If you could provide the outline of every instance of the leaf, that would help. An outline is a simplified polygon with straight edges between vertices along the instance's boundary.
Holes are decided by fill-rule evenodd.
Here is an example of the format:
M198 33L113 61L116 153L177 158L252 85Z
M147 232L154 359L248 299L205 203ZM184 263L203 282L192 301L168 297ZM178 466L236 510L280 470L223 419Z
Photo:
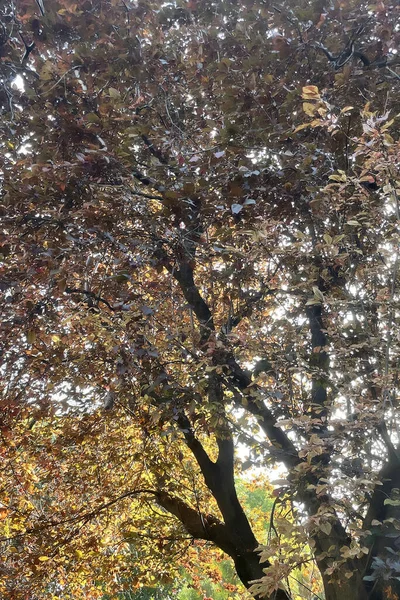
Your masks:
M304 123L298 126L294 129L293 133L295 133L304 129L310 126L310 124L308 123Z
M302 98L308 100L308 99L319 100L320 98L320 94L317 86L310 85L302 88Z
M312 288L314 296L318 301L323 302L324 302L324 296L322 292L320 291L318 287L314 286Z
M393 137L387 133L385 133L384 136L384 142L385 146L390 146L394 144L395 142Z
M51 557L47 556L42 555L44 556L39 556L38 559L39 561L44 562L51 560Z
M180 198L180 194L178 191L174 190L167 190L164 194L165 198L169 200L176 200Z
M319 527L323 533L324 533L329 536L330 535L332 530L332 526L330 522L325 521L320 523Z
M306 306L309 306L318 304L322 303L317 298L313 298L308 300L307 299Z
M58 288L61 293L63 293L65 290L67 286L67 280L65 278L58 280Z
M384 505L399 506L400 506L400 499L396 500L397 499L386 498L384 501Z
M36 332L33 330L28 330L26 336L28 344L33 345L36 339Z
M233 214L237 214L243 209L243 205L236 203L235 203L231 205L231 210Z
M385 131L389 128L391 127L391 126L394 122L394 118L392 118L392 119L388 121L381 127L381 131Z
M346 571L345 573L345 577L348 579L352 578L355 572L356 571Z
M315 104L304 102L303 105L303 111L309 116L313 117L315 113L317 108Z
M341 108L340 114L343 114L349 112L355 108L352 106L345 106L342 110Z
M219 151L215 153L214 152L214 156L219 159L220 158L224 156L225 155L225 151Z
M100 123L101 121L101 120L97 114L93 113L89 113L85 116L85 120L90 123Z
M119 98L120 96L121 95L119 90L115 88L111 87L109 89L108 87L108 92L111 98Z
M347 177L344 171L338 171L338 174L330 175L329 178L330 180L338 182L345 182L347 181Z
M44 64L40 71L39 70L39 75L40 79L45 81L49 81L53 79L54 71L54 66L50 60L49 60L44 63Z
M310 126L313 127L318 127L324 125L324 121L320 119L316 119L312 121L311 120Z

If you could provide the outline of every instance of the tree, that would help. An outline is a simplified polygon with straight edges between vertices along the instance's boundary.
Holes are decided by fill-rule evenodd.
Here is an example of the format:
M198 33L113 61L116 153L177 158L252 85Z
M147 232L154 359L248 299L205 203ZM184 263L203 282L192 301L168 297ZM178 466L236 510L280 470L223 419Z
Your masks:
M159 557L177 543L175 536L211 542L230 557L242 582L256 597L289 599L288 575L301 564L314 559L323 581L326 600L399 598L400 458L398 423L399 290L399 145L398 138L399 92L399 6L395 1L284 0L278 6L268 0L177 0L164 4L150 0L8 1L2 3L0 32L2 185L2 417L2 509L5 564L1 583L5 597L23 597L51 561L56 577L51 594L77 598L90 583L118 570L124 558L115 539L107 539L108 528L139 531L152 513L160 526ZM235 476L248 461L266 471L276 464L286 470L278 485L270 535L262 549L236 492ZM70 590L62 577L79 562L79 571Z

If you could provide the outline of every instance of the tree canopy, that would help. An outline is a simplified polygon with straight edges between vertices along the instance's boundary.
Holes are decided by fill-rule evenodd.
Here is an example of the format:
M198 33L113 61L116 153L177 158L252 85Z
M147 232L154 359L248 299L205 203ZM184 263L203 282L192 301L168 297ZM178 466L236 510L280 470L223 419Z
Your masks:
M186 557L187 567L230 558L248 594L265 600L322 597L328 600L400 599L400 479L399 380L400 360L399 223L400 7L397 1L329 0L179 0L4 0L0 8L1 283L1 426L0 527L3 562L0 568L0 594L5 598L109 598L125 585L134 591L145 581L170 582L176 575L177 555ZM271 499L268 510L245 500L243 472L258 473Z

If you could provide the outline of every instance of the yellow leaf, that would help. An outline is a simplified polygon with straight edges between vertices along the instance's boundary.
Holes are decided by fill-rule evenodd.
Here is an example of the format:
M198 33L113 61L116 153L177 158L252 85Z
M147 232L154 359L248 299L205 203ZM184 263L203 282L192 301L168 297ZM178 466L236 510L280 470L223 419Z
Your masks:
M381 131L384 131L388 129L394 122L394 118L393 118L390 120L382 126Z
M320 99L320 94L317 86L309 85L311 86L306 86L302 88L302 98L307 100L309 99L316 100Z
M340 111L340 115L341 114L348 112L354 108L353 106L346 106Z
M310 126L310 124L308 123L304 123L302 124L297 127L296 128L293 133L295 133L306 128Z
M330 180L340 182L345 182L347 181L347 177L345 172L340 170L339 169L338 174L330 175L329 178Z
M42 562L44 562L50 560L50 557L46 556L40 556L38 560Z
M52 63L48 62L47 61L39 72L40 79L44 81L49 81L53 78L54 70Z
M52 341L56 343L62 340L61 339L58 335L52 335L51 337Z
M26 335L27 340L28 344L32 344L34 343L36 338L36 334L35 331L31 330L29 330Z
M390 146L393 145L394 141L394 139L387 133L385 133L384 136L385 144L386 146Z
M313 117L317 107L315 105L308 102L304 102L303 105L303 111L309 116Z
M370 109L371 101L367 102L365 106L363 107L362 111L362 115L367 117L372 115L371 111L370 113Z

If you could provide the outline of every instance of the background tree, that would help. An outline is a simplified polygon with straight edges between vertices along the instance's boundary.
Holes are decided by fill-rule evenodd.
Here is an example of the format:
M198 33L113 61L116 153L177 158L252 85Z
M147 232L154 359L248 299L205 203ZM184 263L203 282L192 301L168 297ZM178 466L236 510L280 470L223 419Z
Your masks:
M0 36L2 184L2 414L2 504L4 555L1 592L8 598L49 592L33 586L52 565L54 597L78 597L123 565L126 528L146 529L150 509L160 527L159 550L171 552L170 527L184 536L210 542L232 558L239 577L255 596L289 599L288 574L313 556L323 580L326 600L400 598L399 574L400 485L398 415L399 294L398 289L399 195L398 88L399 5L395 2L284 1L278 6L266 0L170 2L103 0L21 0L2 3ZM259 563L257 535L237 496L235 474L245 460L265 469L277 464L287 472L275 491L280 511L272 516L273 536L266 540ZM111 520L122 532L120 543L100 533ZM65 572L75 570L74 587L67 589Z

